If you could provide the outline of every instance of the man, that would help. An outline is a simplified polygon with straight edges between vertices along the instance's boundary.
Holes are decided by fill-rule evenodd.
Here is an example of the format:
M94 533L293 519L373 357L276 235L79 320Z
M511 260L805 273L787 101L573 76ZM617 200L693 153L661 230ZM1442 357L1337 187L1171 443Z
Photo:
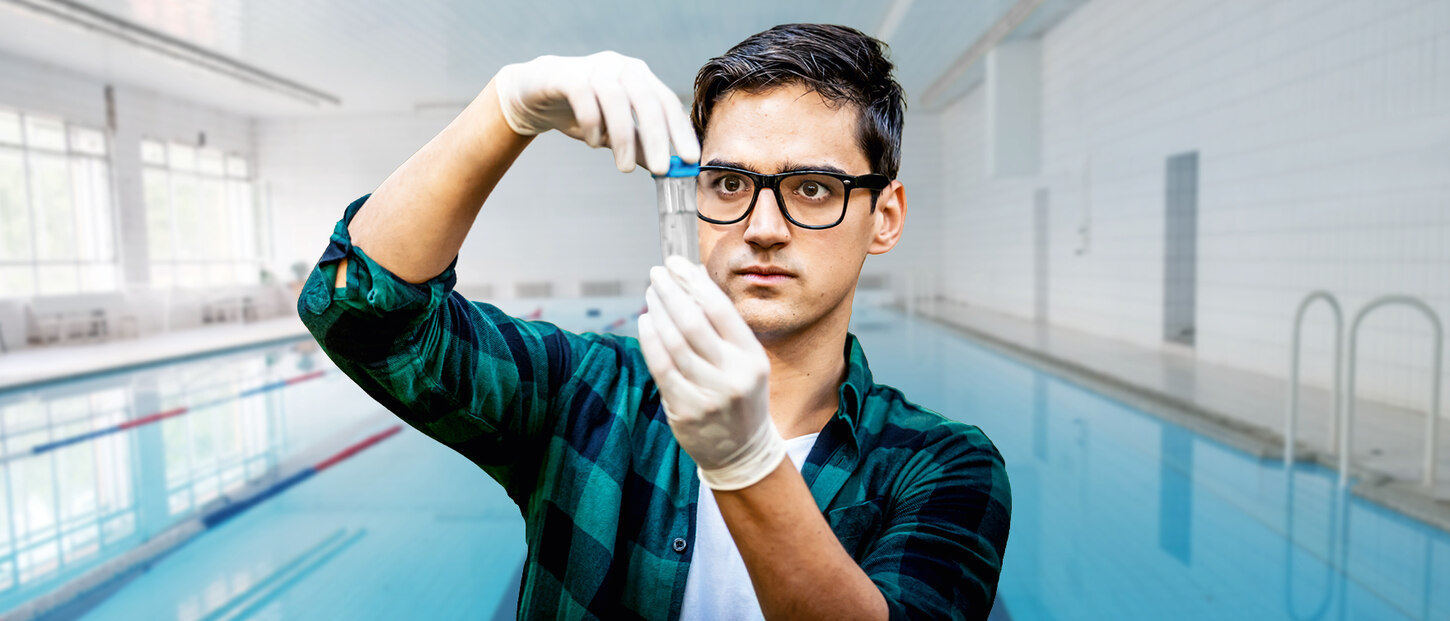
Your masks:
M896 179L904 103L879 42L851 28L786 24L755 35L701 68L690 126L676 97L640 61L608 52L581 58L544 57L502 69L465 111L370 195L348 206L298 303L302 318L330 357L368 393L410 424L469 458L505 487L524 515L529 548L520 597L520 618L984 618L991 607L1008 532L1009 494L1002 458L981 431L907 402L897 390L873 383L860 346L847 329L856 282L866 255L888 252L899 239L906 212L905 190ZM454 294L456 254L489 192L533 136L552 129L613 152L618 169L665 172L670 146L686 161L699 161L701 267L676 258L653 270L639 337L567 333L547 323L522 320Z

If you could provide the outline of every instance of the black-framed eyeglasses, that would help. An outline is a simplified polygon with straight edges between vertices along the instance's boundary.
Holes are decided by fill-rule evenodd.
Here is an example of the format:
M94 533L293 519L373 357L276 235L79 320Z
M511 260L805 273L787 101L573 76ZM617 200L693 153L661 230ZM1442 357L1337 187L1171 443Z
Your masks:
M762 174L727 166L701 165L698 180L697 206L700 219L714 224L727 225L742 221L752 212L762 188L767 188L774 192L778 205L788 221L803 228L824 230L843 222L852 189L872 190L872 210L880 189L885 189L891 182L887 176L879 174L853 176L829 171L795 171L777 174Z

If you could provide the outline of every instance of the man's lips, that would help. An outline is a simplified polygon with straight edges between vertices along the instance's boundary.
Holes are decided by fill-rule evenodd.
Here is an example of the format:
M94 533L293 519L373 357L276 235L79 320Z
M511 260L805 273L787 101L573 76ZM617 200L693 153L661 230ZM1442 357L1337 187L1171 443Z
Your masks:
M745 280L753 284L778 284L795 277L794 274L785 269L773 266L751 266L734 271Z
M744 273L742 276L747 282L754 284L779 284L793 277L787 275L777 274Z

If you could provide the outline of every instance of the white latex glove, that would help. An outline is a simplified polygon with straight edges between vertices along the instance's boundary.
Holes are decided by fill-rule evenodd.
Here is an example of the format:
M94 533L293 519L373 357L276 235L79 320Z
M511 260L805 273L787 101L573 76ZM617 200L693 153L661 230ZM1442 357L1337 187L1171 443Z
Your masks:
M504 66L495 77L495 87L505 119L514 132L528 137L556 129L595 148L612 147L617 168L623 172L631 172L638 161L654 174L665 174L669 167L669 147L672 142L678 155L687 162L697 162L701 151L691 124L678 97L656 77L642 60L607 51L583 57L540 56L529 62Z
M701 267L678 256L670 256L665 267L652 267L646 298L649 311L639 317L639 337L645 361L659 389L669 424L677 441L698 465L701 481L715 490L736 490L755 484L779 466L786 454L785 445L769 414L769 361L764 350L731 301Z

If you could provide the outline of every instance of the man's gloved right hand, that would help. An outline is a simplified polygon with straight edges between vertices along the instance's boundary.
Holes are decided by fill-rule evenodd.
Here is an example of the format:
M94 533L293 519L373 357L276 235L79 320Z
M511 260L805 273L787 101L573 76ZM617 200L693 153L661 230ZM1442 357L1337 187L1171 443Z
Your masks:
M677 154L687 162L697 162L701 151L691 124L678 97L656 77L642 60L607 51L583 57L540 56L532 61L504 66L494 79L504 118L514 132L528 137L556 129L595 148L611 146L618 170L631 172L639 161L654 174L664 174L669 169L669 147L672 142Z

